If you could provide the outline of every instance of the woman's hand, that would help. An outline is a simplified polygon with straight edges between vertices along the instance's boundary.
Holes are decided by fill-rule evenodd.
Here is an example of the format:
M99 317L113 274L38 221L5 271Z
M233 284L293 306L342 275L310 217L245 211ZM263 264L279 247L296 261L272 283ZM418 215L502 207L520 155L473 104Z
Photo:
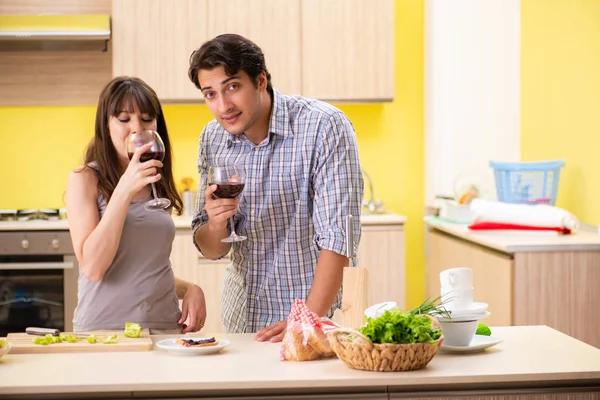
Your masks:
M185 294L183 297L182 310L182 314L178 323L183 326L182 333L193 332L199 331L204 325L206 318L206 306L204 294L201 288L197 285L193 284L189 284Z
M125 172L121 177L115 190L119 188L126 191L130 197L132 197L147 185L154 183L160 180L162 176L157 170L163 166L161 161L154 159L143 162L140 162L141 155L152 147L152 143L148 143L137 148L132 157Z

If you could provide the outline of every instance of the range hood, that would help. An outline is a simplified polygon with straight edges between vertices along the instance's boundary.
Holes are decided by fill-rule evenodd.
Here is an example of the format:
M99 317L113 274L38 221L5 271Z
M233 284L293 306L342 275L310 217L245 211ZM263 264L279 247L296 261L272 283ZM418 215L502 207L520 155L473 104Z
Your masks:
M108 41L111 35L109 15L0 15L0 50L6 51L65 50L93 50L106 51Z

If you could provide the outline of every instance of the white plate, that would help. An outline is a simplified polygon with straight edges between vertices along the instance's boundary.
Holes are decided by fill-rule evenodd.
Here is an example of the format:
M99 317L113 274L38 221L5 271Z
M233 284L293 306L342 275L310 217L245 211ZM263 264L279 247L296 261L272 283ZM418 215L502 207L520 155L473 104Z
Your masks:
M447 352L460 353L469 353L478 352L498 344L502 342L503 340L493 336L475 335L469 346L445 346L442 341L441 349Z
M177 338L170 339L165 339L160 341L155 344L159 348L175 354L184 355L199 355L214 354L219 352L231 343L228 340L218 339L218 344L213 346L197 347L186 347L181 345L176 342ZM206 339L201 337L190 337L186 336L184 339L191 339L195 340Z

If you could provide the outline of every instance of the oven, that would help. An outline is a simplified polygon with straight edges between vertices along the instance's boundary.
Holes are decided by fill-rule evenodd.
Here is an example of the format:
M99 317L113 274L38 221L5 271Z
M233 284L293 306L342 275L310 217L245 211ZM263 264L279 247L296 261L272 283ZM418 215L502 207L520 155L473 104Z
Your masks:
M73 313L77 302L77 291L78 267L68 230L19 230L10 231L4 230L0 231L0 336L5 336L10 332L24 332L26 327L31 326L53 328L68 332L72 330Z

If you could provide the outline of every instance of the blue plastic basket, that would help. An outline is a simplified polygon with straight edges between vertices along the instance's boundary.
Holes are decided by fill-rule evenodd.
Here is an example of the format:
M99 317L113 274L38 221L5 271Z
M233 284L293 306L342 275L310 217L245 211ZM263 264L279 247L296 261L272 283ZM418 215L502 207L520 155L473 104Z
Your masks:
M502 202L522 204L547 204L554 205L556 201L558 187L560 174L560 170L565 164L565 160L555 160L535 162L497 162L491 161L490 165L494 170L497 194L498 200Z

